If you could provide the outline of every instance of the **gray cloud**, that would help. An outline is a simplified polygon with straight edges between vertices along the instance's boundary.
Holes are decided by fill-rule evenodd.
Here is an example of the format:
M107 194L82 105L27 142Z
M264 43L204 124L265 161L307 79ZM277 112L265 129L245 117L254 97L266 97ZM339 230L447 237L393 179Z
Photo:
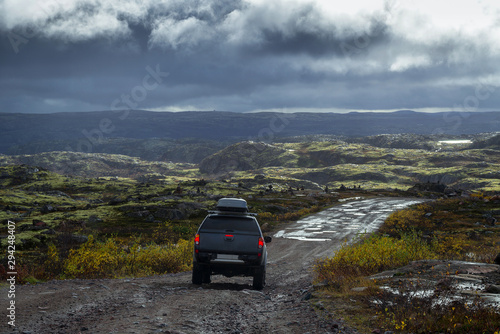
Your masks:
M479 100L478 108L495 109L500 101L498 95L500 49L496 42L500 36L499 7L494 1L461 5L448 1L439 2L423 1L411 7L403 1L351 1L347 4L318 0L237 1L191 0L62 1L50 0L42 2L6 0L0 3L0 112L41 112L109 109L115 98L139 92L148 68L158 66L170 75L136 103L138 109L210 109L243 111L284 108L381 109L414 108L450 108L475 94L478 86L488 87L489 96Z

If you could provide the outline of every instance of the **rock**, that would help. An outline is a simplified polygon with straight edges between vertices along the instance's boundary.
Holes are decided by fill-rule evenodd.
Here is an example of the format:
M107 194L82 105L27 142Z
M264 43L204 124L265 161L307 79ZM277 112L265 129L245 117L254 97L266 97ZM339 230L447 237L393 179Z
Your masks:
M306 292L308 293L305 293L303 297L301 299L302 301L306 301L311 299L312 297L312 293L310 292Z
M140 210L142 211L138 211L127 213L127 217L128 216L132 218L141 218L148 217L150 215L150 211L146 210Z
M51 212L56 211L56 208L49 204L45 205L40 209L42 210L40 210L42 214L46 214Z
M184 216L185 219L186 218L195 213L198 212L202 211L204 213L206 209L200 203L190 202L185 202L178 205L177 205L176 209L181 211L181 212ZM179 218L179 219L183 219L183 218Z
M497 219L494 217L490 215L487 215L486 218L486 222L488 225L495 226L497 222Z
M126 202L126 200L125 199L121 199L121 198L116 197L114 198L109 201L109 205L118 205Z
M39 220L35 220L35 218L32 222L33 226L40 227L47 227L47 224L44 222Z
M18 225L18 229L20 232L32 230L33 226L28 224L24 224L19 226Z
M317 301L314 305L317 309L321 310L325 310L324 304L320 301L318 303Z
M47 195L61 197L72 198L69 195L61 191L57 190L51 190L46 192Z
M91 223L102 223L103 221L103 220L95 215L91 215L88 219L88 222Z
M500 294L500 285L489 285L486 289L485 291L489 293L496 294Z
M153 215L154 217L158 219L175 220L181 220L185 218L186 217L184 213L180 210L176 209L160 209L156 211L155 211Z
M500 253L499 253L494 260L494 263L500 265Z
M413 192L425 191L429 192L444 193L447 187L445 184L438 182L422 182L424 183L419 183L415 184L412 188L408 189L408 191Z
M84 235L78 235L74 234L70 236L71 241L75 242L76 243L84 243L88 241L88 237Z

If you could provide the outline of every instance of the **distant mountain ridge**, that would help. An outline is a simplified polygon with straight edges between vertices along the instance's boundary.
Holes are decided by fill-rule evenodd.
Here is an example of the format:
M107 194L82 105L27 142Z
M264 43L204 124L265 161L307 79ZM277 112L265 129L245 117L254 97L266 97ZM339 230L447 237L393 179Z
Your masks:
M406 110L389 113L364 113L354 112L346 114L328 113L276 113L266 112L258 113L208 112L159 112L122 110L117 111L56 113L52 114L22 114L0 113L0 154L19 154L40 153L32 148L37 146L45 151L62 150L88 153L104 151L99 148L110 138L153 139L151 138L178 139L191 138L205 140L236 142L243 140L266 141L270 142L278 138L321 134L354 137L373 136L382 134L412 133L421 135L442 133L453 135L493 132L500 130L500 112L486 112L464 113L457 112L423 113Z

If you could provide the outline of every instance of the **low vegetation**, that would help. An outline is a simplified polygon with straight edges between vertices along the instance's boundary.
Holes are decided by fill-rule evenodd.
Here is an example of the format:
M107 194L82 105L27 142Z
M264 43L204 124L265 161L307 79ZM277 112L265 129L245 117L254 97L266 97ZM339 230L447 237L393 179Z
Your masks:
M259 221L268 232L276 225L297 219L331 205L342 196L338 194L326 194L317 190L301 190L303 183L264 177L247 177L219 180L154 178L145 180L117 177L98 177L92 178L70 177L51 172L42 168L19 165L0 167L0 235L8 235L7 224L9 220L15 222L16 265L19 269L19 283L58 278L86 278L103 277L110 278L179 272L190 268L192 239L198 226L208 210L214 208L218 199L225 196L240 196L247 199L253 212L259 213ZM5 275L6 261L5 257L0 264L0 275ZM1 238L2 245L6 248L7 238Z
M315 269L318 279L330 285L339 289L347 290L358 284L361 278L389 269L400 267L406 265L412 261L437 258L437 254L434 250L433 246L429 245L414 232L413 233L403 234L398 238L375 234L350 244L345 243L336 253L333 257L320 260L316 264Z
M492 263L499 251L500 237L493 216L498 214L500 207L500 199L498 195L475 194L468 198L444 199L417 205L391 214L378 233L342 246L333 257L317 261L314 269L318 281L326 285L321 294L328 300L335 299L333 303L350 301L351 306L366 317L350 317L360 326L366 329L376 327L401 332L424 333L434 332L465 333L491 333L500 331L498 310L487 305L478 297L463 299L457 299L454 295L456 288L446 276L442 278L438 291L431 288L426 280L416 275L414 279L403 280L395 287L387 290L388 281L368 278L384 270L395 269L408 265L411 261L437 259L474 261ZM423 296L430 289L431 293ZM447 275L455 274L449 271Z
M67 259L61 259L56 248L52 245L49 246L46 260L39 270L42 277L49 278L104 278L137 277L185 271L190 269L192 258L192 243L181 238L176 244L159 245L153 242L144 244L139 240L134 240L129 244L115 238L108 238L104 241L96 241L91 235L88 241L78 248L70 250Z
M287 142L257 145L250 143L233 145L197 165L188 163L152 162L121 155L54 152L25 156L0 156L0 236L7 236L7 220L15 221L16 263L19 283L68 278L111 278L171 273L190 269L191 239L207 210L212 209L220 197L239 196L247 200L253 212L257 212L264 231L271 231L280 225L328 207L345 197L384 195L427 197L438 200L421 204L392 214L377 233L343 245L333 257L318 261L314 269L319 281L325 286L319 294L330 308L337 303L344 308L335 310L354 320L365 330L376 327L399 332L430 332L471 333L494 332L499 330L498 315L478 299L465 303L440 304L439 300L452 293L453 287L445 280L439 293L426 298L408 299L407 295L418 295L427 282L422 280L404 281L397 289L403 293L395 294L383 288L387 282L367 278L380 272L404 266L412 261L428 259L464 260L491 263L499 251L500 236L494 222L500 211L498 195L500 188L499 151L486 145L469 147L444 147L428 138L423 144L410 148L398 142L398 138L384 143L385 137L350 142L336 140ZM429 185L450 185L445 191L433 191ZM6 275L6 257L0 263L0 278ZM202 150L192 146L196 161L201 161ZM238 151L244 147L251 157ZM3 248L8 240L1 238ZM418 182L420 186L407 191Z

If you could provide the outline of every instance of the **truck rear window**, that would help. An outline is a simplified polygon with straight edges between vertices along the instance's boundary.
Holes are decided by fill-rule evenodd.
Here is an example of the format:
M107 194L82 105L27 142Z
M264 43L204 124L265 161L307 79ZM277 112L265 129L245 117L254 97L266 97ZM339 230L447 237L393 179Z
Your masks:
M216 217L210 217L206 218L204 222L200 228L200 232L211 231L221 231L231 230L235 232L241 231L242 232L246 232L259 233L257 222L252 218L244 217L218 216Z

